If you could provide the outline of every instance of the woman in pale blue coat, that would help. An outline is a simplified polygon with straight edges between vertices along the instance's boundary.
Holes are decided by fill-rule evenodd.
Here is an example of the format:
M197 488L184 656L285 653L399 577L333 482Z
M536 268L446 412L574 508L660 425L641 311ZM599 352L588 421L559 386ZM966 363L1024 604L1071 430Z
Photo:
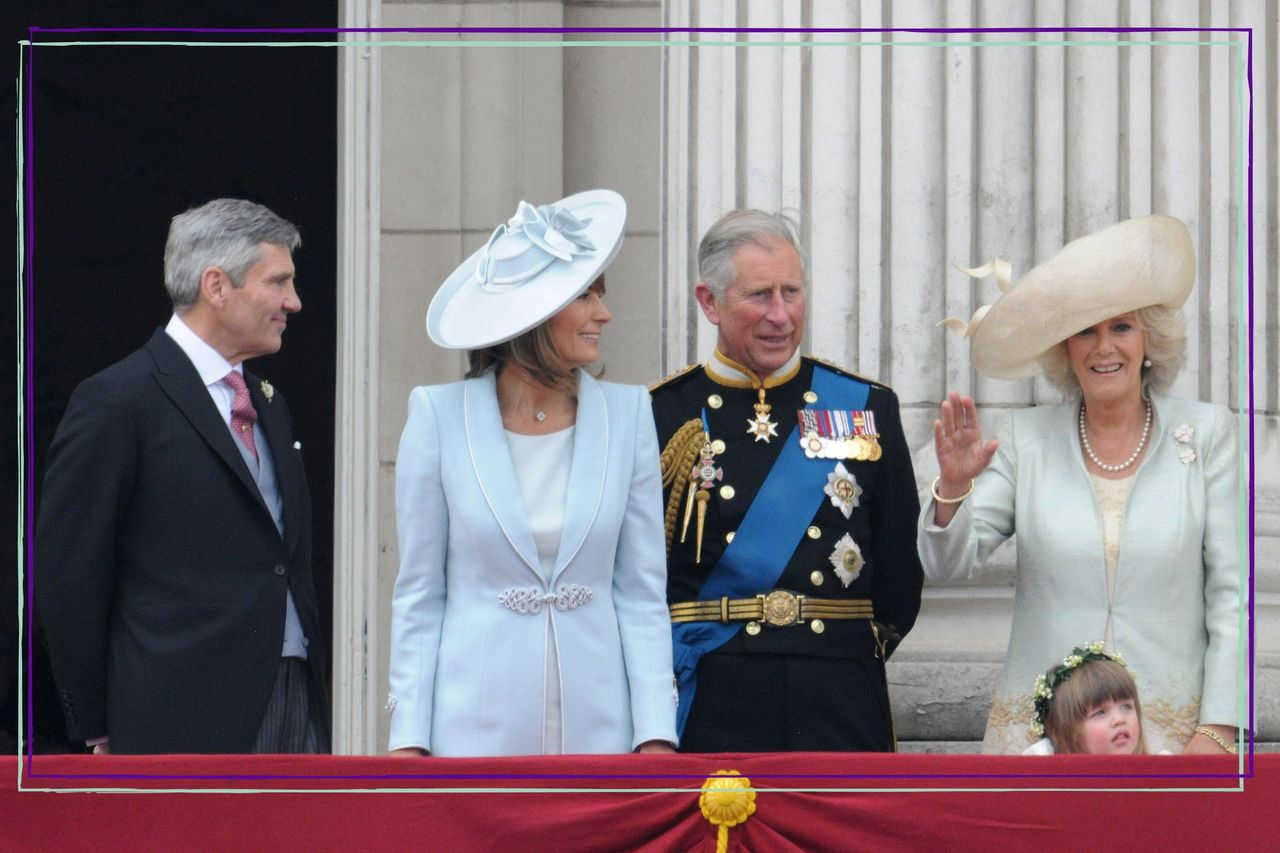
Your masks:
M656 436L646 389L598 381L582 369L599 358L599 334L612 315L604 305L603 272L621 244L626 205L618 194L597 189L536 209L526 204L444 283L427 312L428 334L440 346L468 349L471 368L463 382L414 389L397 459L396 500L400 569L393 596L390 684L390 750L397 755L494 755L671 751L675 741L670 628L665 599L665 552Z
M1010 288L1002 261L971 274L997 272L1004 295L969 322L947 321L970 336L974 369L994 378L1020 378L1042 372L1070 401L1017 411L984 444L973 400L951 392L934 427L940 473L921 512L918 542L925 571L932 578L968 578L1004 540L1017 533L1017 574L1013 623L1002 683L996 692L984 742L986 752L1019 754L1039 736L1030 730L1035 677L1078 645L1096 639L1124 655L1137 676L1150 749L1222 754L1237 741L1243 725L1239 703L1240 585L1236 419L1225 407L1175 398L1163 393L1184 363L1186 338L1179 310L1194 284L1195 262L1187 226L1168 216L1152 216L1123 222L1073 242Z

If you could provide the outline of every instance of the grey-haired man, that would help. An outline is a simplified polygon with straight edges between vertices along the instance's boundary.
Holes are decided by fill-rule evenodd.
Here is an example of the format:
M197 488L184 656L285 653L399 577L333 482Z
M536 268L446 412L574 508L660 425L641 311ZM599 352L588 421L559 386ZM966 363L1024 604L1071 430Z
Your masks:
M175 311L142 348L77 386L49 450L34 553L37 600L69 733L101 753L326 752L329 746L319 615L311 572L310 502L302 462L283 396L243 368L244 360L279 350L289 317L300 310L292 253L301 242L296 228L263 206L243 200L218 199L173 218L165 253L165 283Z
M793 222L783 216L750 209L728 213L710 228L699 247L699 279L693 295L719 335L712 358L651 387L667 497L668 583L682 750L695 752L860 750L886 752L895 748L884 663L917 618L923 577L914 541L918 499L895 394L887 387L799 353L805 317L806 280Z

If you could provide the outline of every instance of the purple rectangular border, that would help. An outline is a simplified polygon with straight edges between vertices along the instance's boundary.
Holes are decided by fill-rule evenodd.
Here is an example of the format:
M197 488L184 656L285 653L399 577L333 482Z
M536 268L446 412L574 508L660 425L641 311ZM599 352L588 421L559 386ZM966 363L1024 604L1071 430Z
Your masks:
M48 27L33 26L28 28L31 34L40 33L187 33L219 34L281 33L285 34L396 33L474 33L547 34L610 33L644 34L695 33L828 33L994 33L1091 32L1106 33L1131 32L1253 32L1251 27L1123 27L947 28L912 27L900 28L828 28L818 27L796 28L775 27L685 28L655 27L586 27L566 28L544 27L469 27L293 28L263 29L255 28L145 27Z
M1193 32L1244 33L1247 37L1245 73L1248 96L1246 192L1247 212L1247 394L1249 486L1247 496L1248 553L1249 739L1247 772L1238 774L944 774L781 776L756 778L831 778L974 779L1028 778L1059 779L1083 778L1248 779L1254 778L1254 665L1255 463L1253 318L1254 314L1253 167L1254 120L1253 111L1253 27L1067 27L1011 28L673 28L651 27L609 28L530 28L508 27L447 28L293 28L271 29L245 28L111 27L56 28L28 27L30 44L19 48L27 54L27 91L23 114L26 121L24 272L26 314L24 320L25 387L24 439L32 435L34 336L32 321L34 306L34 239L33 156L34 47L36 34L133 33L276 34L409 33L478 33L541 34L616 33L646 34L697 33L850 33L1128 33ZM284 779L431 779L448 778L495 779L615 778L620 779L670 778L702 778L681 776L537 774L515 776L438 774L262 776L111 774L36 774L32 772L33 700L29 675L33 668L33 640L28 632L27 655L27 729L26 778L237 780ZM30 567L34 533L33 504L34 450L26 441L25 504L25 568ZM34 580L27 570L27 627L29 633L34 610Z
M323 780L477 780L529 779L548 780L588 779L663 780L701 780L707 778L707 772L690 773L602 774L563 772L543 774L458 773L348 774L331 774L296 776L285 776L270 774L204 774L162 775L139 773L74 774L68 773L28 774L28 778L57 779L93 779L154 780L158 779L254 781L292 779ZM1046 779L1213 779L1232 780L1246 778L1234 773L1179 774L1175 773L1114 774L1066 773L941 773L937 774L877 773L848 774L782 773L764 774L752 773L750 779L820 780L893 779ZM322 793L335 791L318 787L312 790ZM1159 791L1163 789L1134 788L1134 790ZM940 791L944 789L921 788L922 791ZM1205 790L1234 790L1229 788L1215 788ZM156 791L164 789L139 789L146 791ZM1027 788L1019 790L1034 791L1039 789ZM988 789L972 789L978 792Z

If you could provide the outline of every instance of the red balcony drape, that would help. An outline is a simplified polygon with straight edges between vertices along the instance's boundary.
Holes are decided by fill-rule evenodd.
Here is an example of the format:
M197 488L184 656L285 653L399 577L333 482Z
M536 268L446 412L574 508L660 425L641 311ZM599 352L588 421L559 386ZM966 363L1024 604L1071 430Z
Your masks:
M1280 755L1246 756L1243 773L1232 758L1165 756L1130 757L1058 756L1048 758L796 753L743 755L585 756L405 760L380 757L252 756L38 756L8 760L0 790L0 850L222 849L592 851L713 851L718 831L699 809L699 793L717 770L736 770L749 781L755 812L728 831L729 850L769 851L880 850L1098 849L1126 844L1170 850L1272 849L1280 806Z

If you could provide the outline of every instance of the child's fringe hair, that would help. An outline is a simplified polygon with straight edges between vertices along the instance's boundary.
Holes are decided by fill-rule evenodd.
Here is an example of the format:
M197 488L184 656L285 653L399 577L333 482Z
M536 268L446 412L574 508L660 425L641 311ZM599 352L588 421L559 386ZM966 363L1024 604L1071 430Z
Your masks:
M1055 753L1085 753L1082 724L1091 710L1106 701L1129 701L1133 703L1140 727L1137 747L1133 754L1146 754L1145 728L1141 726L1142 714L1136 683L1126 667L1110 659L1089 659L1078 665L1071 674L1054 688L1054 693L1044 725L1045 733L1053 746Z

